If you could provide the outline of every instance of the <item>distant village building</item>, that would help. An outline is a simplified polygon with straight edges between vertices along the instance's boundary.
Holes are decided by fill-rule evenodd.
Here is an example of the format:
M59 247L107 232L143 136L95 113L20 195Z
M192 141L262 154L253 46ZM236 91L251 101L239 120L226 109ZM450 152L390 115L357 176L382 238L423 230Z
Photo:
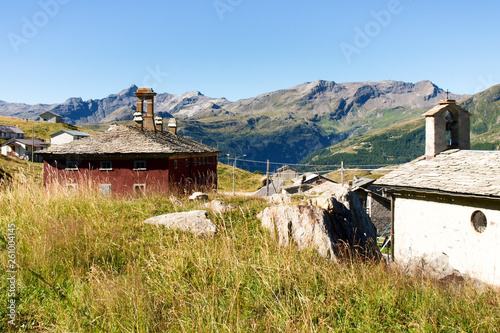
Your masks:
M326 183L336 183L336 182L328 178L315 173L306 173L291 180L293 183L289 185L282 185L280 188L280 192L288 194L299 194L309 190L316 186Z
M54 113L50 111L47 111L39 115L40 121L54 123L63 123L63 121L62 117L58 114Z
M470 151L469 130L470 114L451 100L443 100L439 105L425 113L426 121L426 152L424 156L404 165L374 182L390 191L392 196L392 210L393 228L392 232L393 256L395 261L403 264L417 262L425 266L437 258L448 261L450 266L454 269L490 284L500 286L500 151Z
M43 141L36 139L21 139L13 138L6 141L1 144L1 154L7 156L11 157L15 157L31 161L32 155L32 151L37 152L41 151L47 147L47 143ZM35 155L34 158L34 162L41 162L42 160L39 156Z
M61 130L54 133L50 134L51 140L50 142L52 146L67 143L87 137L91 136L90 134L82 131L68 130Z
M299 175L298 171L295 169L287 165L285 165L277 170L273 177L276 178L278 178L282 180L291 180L297 178Z
M163 131L163 118L154 116L154 96L156 95L151 88L139 88L135 94L137 98L137 110L134 114L135 126L112 126L105 132L64 144L53 146L40 154L44 159L44 182L46 186L55 183L74 188L78 188L87 184L97 187L103 194L136 195L151 192L167 192L179 190L188 190L194 187L217 188L217 156L221 151L198 142L177 135L177 125L174 118L169 121L168 131Z
M21 130L16 126L12 126L0 125L0 139L5 139L7 140L12 138L16 138L20 139L24 138L24 132Z

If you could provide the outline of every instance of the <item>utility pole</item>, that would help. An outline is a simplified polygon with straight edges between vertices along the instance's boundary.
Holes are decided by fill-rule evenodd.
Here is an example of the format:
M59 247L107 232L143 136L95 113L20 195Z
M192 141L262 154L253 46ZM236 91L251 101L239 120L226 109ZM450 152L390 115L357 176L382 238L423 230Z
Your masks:
M235 157L233 165L233 197L235 194L235 170L237 158L244 157L247 155L245 154L239 157Z
M266 197L269 197L269 171L270 165L269 160L267 160L267 164L266 181Z
M341 183L343 187L344 185L344 174L345 170L344 167L344 163L342 160L341 165Z
M34 123L32 126L32 151L31 162L34 163L34 151L35 147L34 142Z

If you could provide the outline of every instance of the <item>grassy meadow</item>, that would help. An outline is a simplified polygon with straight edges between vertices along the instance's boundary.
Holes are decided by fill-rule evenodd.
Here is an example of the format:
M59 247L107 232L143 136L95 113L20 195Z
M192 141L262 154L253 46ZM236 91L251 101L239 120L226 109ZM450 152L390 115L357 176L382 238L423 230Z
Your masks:
M500 293L467 280L442 282L421 276L409 277L393 267L380 263L346 259L338 265L322 259L312 250L298 253L294 246L281 248L255 216L268 205L260 198L211 194L211 199L217 199L237 207L234 211L224 213L208 212L208 216L219 228L218 235L209 239L141 223L148 217L171 212L205 209L201 203L190 202L185 198L180 198L181 204L165 196L151 195L131 200L121 200L92 193L77 193L58 188L44 189L34 177L16 173L10 183L1 185L0 194L0 265L2 278L0 294L0 331L99 332L237 332L247 331L274 332L312 331L317 332L383 331L442 332L495 332L500 330ZM14 326L8 323L6 304L9 300L7 290L8 250L8 224L15 224L17 276L16 317Z

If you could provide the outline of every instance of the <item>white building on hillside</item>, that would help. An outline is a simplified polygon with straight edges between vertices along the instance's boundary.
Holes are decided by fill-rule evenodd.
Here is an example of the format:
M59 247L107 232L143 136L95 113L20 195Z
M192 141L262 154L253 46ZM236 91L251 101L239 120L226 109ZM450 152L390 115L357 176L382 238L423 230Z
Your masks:
M469 151L469 113L451 100L446 100L426 113L426 155L402 166L396 170L379 179L374 183L390 190L392 197L392 239L394 260L402 264L432 265L436 262L448 261L448 274L455 270L492 285L500 286L500 151Z
M91 136L91 135L87 133L82 131L66 130L60 130L60 131L50 134L51 140L51 144L52 146L66 143L81 139L82 138Z

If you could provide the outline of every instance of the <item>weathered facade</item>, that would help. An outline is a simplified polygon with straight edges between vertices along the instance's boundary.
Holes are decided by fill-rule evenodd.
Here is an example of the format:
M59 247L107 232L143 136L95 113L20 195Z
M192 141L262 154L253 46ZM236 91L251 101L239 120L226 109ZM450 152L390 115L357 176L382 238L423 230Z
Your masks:
M44 158L44 182L46 186L55 183L73 188L87 186L98 188L103 194L136 195L151 192L189 191L193 187L217 188L217 157L219 150L178 135L173 131L163 131L162 118L154 117L153 98L154 94L150 88L140 88L136 94L138 98L138 110L134 115L137 126L111 126L108 131L65 144L54 146L41 154ZM147 113L143 112L142 103L146 94L148 104Z
M391 202L390 198L385 191L378 186L372 186L376 179L365 177L359 177L355 176L352 185L352 190L358 197L366 212L370 216L372 223L377 227L377 237L386 236L390 235L391 213Z
M452 133L446 137L446 131L450 131L450 126L439 126L435 136L427 137L427 146L426 155L402 166L378 180L374 183L384 187L392 193L392 231L393 257L395 261L406 265L417 262L421 266L432 265L433 258L445 258L451 268L490 284L500 286L500 151L476 151L449 149L455 147L468 147L466 128L468 124L469 114L464 110L459 110L454 103L441 103L439 112L428 112L424 116L440 118L427 122L427 126L445 119L444 113L453 108L456 112L455 125L460 124L456 129L451 128Z

